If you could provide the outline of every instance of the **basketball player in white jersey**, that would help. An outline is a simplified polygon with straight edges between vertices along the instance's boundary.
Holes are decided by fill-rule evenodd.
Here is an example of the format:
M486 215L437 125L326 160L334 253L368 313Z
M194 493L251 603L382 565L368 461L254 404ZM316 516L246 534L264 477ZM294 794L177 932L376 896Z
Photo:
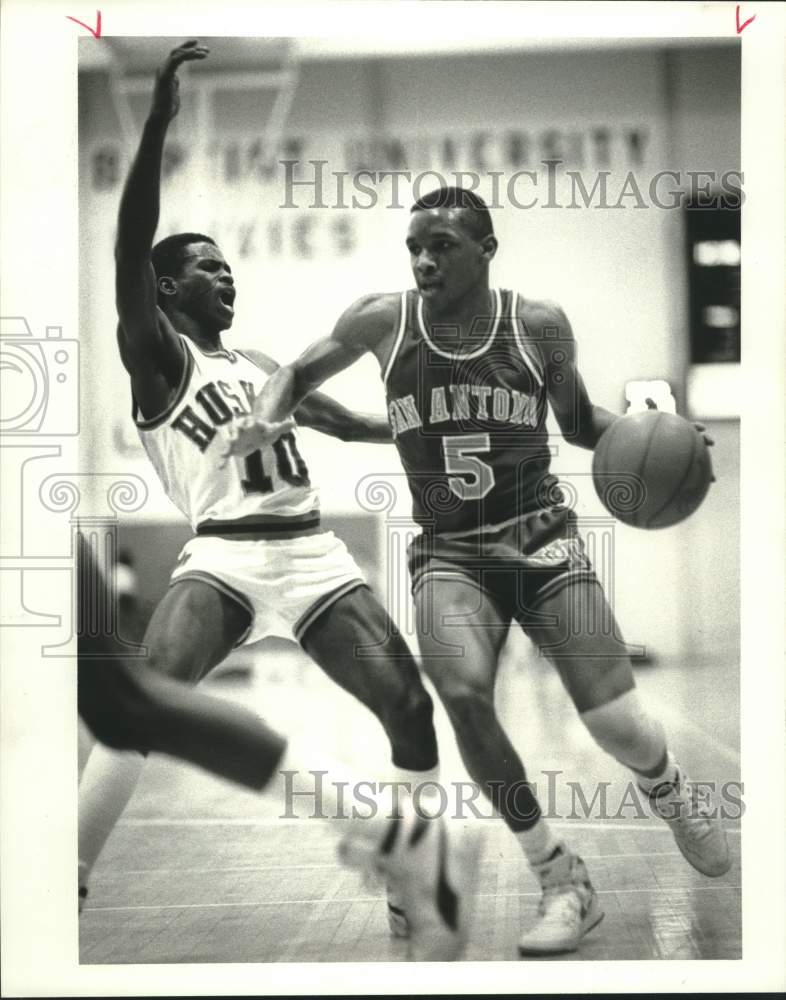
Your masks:
M467 770L487 794L519 842L544 889L537 922L519 940L521 954L571 952L604 915L583 862L550 831L527 780L523 765L497 717L493 696L499 657L511 621L516 621L556 667L583 721L599 746L630 768L655 813L669 823L680 851L697 870L714 878L730 868L727 842L717 813L690 785L668 749L663 727L640 703L629 658L618 629L597 629L596 624L614 619L550 469L545 420L549 402L566 439L591 450L616 416L592 403L576 366L574 336L560 307L489 287L489 266L498 248L488 208L476 194L457 187L432 192L413 205L406 242L417 288L398 294L373 294L360 299L341 316L333 332L273 376L254 405L254 417L242 420L228 453L241 454L276 435L276 427L315 387L369 352L377 358L385 386L392 430L412 493L414 518L423 530L408 551L422 663L448 711Z
M181 234L152 245L158 221L161 158L167 127L179 108L176 68L185 60L205 58L208 50L191 41L173 51L157 78L152 107L121 199L116 248L116 291L119 351L131 381L134 417L144 446L170 498L187 517L196 534L181 551L168 591L154 612L144 639L148 667L180 680L198 682L237 646L273 635L295 639L333 680L360 700L379 718L391 743L393 772L390 776L413 787L434 777L438 757L431 703L408 647L371 593L343 543L320 526L319 499L298 449L294 421L280 422L274 443L225 464L222 443L232 422L247 413L276 365L258 351L227 350L220 337L233 323L235 290L231 269L213 240L200 234ZM132 755L119 761L100 757L88 760L80 785L80 897L85 897L87 876L138 779L142 758ZM357 416L324 396L297 410L298 421L343 439L387 441L391 438L385 419ZM394 934L407 936L406 916L389 894L389 921ZM319 759L301 762L304 769L318 767Z

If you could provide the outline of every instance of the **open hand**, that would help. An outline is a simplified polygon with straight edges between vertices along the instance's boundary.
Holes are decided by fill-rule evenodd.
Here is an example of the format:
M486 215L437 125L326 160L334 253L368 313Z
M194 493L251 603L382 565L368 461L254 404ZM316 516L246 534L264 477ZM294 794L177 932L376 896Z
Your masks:
M179 83L177 72L180 65L187 61L202 60L208 55L209 49L205 46L200 45L196 40L190 40L172 50L167 59L157 72L151 112L151 116L162 118L167 122L171 121L177 114L180 106Z
M252 414L234 421L228 428L220 461L220 467L224 468L229 458L234 456L243 457L261 448L268 446L295 427L295 420L290 417L281 421L266 421Z

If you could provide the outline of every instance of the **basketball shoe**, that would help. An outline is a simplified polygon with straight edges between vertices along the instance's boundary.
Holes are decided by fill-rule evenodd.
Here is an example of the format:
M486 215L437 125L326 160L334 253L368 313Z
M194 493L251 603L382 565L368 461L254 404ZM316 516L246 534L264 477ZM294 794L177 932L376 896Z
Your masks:
M430 818L420 815L409 800L403 803L399 815L386 821L386 828L380 833L379 826L366 820L357 822L339 845L339 854L344 862L368 875L375 873L386 878L393 905L401 916L393 933L399 938L398 929L408 928L408 959L416 961L455 961L461 957L466 942L469 897L477 865L478 837L474 831L459 838L455 832L449 833L447 820L440 816Z
M582 859L569 851L565 844L560 844L550 858L540 864L532 866L541 881L542 895L538 910L538 920L532 928L521 935L519 942L519 954L524 955L536 955L557 954L575 951L583 937L602 920L604 915Z
M720 877L732 867L727 840L719 812L708 799L700 795L700 786L690 782L686 775L678 769L676 782L668 784L665 790L656 790L647 797L653 812L667 823L682 854L695 869L708 877Z

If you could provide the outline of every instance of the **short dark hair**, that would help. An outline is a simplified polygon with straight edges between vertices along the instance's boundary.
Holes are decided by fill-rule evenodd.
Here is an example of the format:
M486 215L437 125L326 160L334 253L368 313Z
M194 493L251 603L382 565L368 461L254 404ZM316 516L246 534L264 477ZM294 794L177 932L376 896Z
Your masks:
M483 199L472 191L459 187L444 186L428 193L417 200L411 208L411 212L422 211L438 208L458 208L466 210L463 218L467 223L467 227L475 240L481 240L494 233L491 217L487 206Z
M172 235L165 238L154 245L151 252L151 259L156 279L166 276L175 278L180 275L186 255L187 246L198 243L208 243L216 246L215 240L208 236L200 233L187 232Z

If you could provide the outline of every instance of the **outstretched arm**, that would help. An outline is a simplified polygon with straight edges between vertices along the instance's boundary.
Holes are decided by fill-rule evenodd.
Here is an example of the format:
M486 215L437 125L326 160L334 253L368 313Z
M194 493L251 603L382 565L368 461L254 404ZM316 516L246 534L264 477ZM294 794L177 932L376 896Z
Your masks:
M169 124L179 111L177 69L183 62L205 58L208 50L194 41L189 41L173 50L157 74L151 109L121 197L115 250L116 272L116 302L120 321L118 339L122 360L135 382L135 393L156 396L163 386L150 386L150 378L171 386L178 384L184 361L180 342L170 323L156 305L156 282L150 256L159 216L161 164L165 139Z
M294 416L299 424L346 442L392 443L392 433L387 417L350 410L331 397L321 392L313 392L295 409Z
M387 417L352 411L326 394L315 391L299 403L293 414L297 423L343 441L359 441L373 443L392 443L392 434ZM248 350L244 352L271 375L280 370L280 365L270 357L257 350Z
M236 421L232 425L225 455L244 456L280 436L282 423L295 412L302 402L327 379L347 368L367 352L378 350L390 335L397 316L397 296L371 295L358 300L340 317L331 335L315 342L295 361L277 369L254 401L254 412L250 417Z

